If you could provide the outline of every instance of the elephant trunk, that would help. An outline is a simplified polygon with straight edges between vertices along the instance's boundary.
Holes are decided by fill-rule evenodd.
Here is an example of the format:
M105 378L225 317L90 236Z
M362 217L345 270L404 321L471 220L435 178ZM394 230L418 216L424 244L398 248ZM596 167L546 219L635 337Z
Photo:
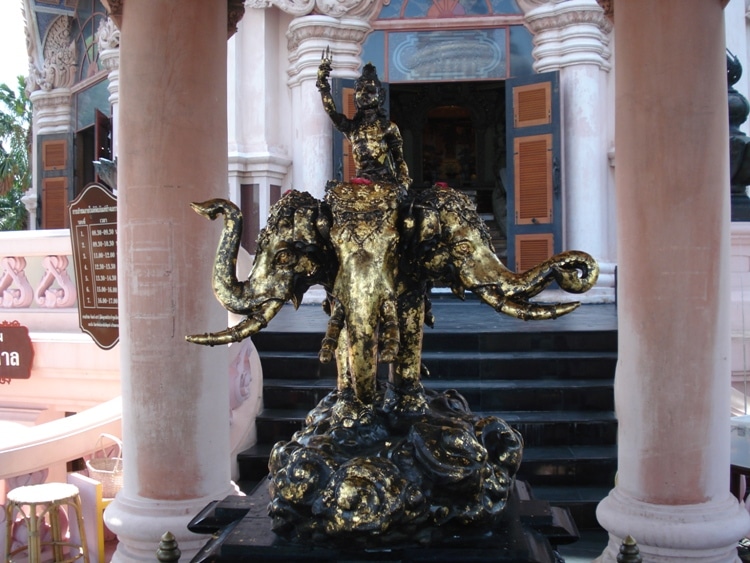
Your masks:
M235 313L241 313L249 307L243 292L239 290L244 286L237 280L236 270L237 258L240 246L243 226L243 219L241 211L233 202L223 199L213 199L202 203L191 203L191 207L199 214L211 220L215 220L219 215L223 215L224 222L214 261L212 279L212 287L217 300L228 310Z

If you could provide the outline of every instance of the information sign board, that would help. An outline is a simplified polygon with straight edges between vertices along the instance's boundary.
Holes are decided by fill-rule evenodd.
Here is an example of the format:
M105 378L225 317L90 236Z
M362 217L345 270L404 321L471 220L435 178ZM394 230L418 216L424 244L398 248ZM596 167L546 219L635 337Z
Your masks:
M89 334L101 349L111 349L119 340L118 294L117 289L117 204L115 196L106 188L99 184L93 183L88 185L84 190L70 205L70 228L78 296L79 324L83 332Z
M33 348L27 327L21 325L16 321L3 321L0 325L0 383L9 383L11 379L26 379L30 377L34 354Z

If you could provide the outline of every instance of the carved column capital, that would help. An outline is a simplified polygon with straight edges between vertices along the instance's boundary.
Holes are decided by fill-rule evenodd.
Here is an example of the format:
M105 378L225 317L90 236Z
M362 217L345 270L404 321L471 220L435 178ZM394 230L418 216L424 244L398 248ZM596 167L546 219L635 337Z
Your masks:
M244 15L245 5L244 0L227 0L228 16L227 27L228 39L236 33L238 24ZM123 6L126 0L101 0L109 16L114 22L119 29L122 22Z
M227 0L228 18L228 23L227 21L228 29L227 28L228 38L231 38L237 31L237 27L245 12L245 5L243 0Z
M295 16L303 16L315 13L335 17L357 17L364 18L369 20L382 5L382 0L247 0L246 6L250 8L266 8L275 6L285 12Z
M560 0L548 2L539 2L534 0L536 7L525 14L527 26L535 34L534 45L535 69L540 72L559 69L566 66L581 64L594 64L607 71L611 68L610 62L609 35L612 29L612 22L606 17L603 8L594 0ZM532 1L527 0L526 5Z
M73 126L72 122L71 101L72 95L69 88L62 88L49 91L41 90L34 90L30 95L30 99L33 105L34 111L34 130L35 134L50 134L71 131Z
M602 8L606 17L614 24L614 0L597 0L598 3Z
M109 16L114 22L119 29L121 26L123 10L123 7L125 0L101 0L102 4L105 8Z
M97 31L96 36L100 54L99 58L101 65L110 72L119 68L119 58L120 32L113 19L109 17L101 23Z
M333 76L352 78L357 76L359 71L361 46L365 38L372 29L368 22L357 18L336 18L320 15L309 15L293 19L287 33L290 65L288 71L291 83L307 78L315 79L322 52L329 45L333 53Z

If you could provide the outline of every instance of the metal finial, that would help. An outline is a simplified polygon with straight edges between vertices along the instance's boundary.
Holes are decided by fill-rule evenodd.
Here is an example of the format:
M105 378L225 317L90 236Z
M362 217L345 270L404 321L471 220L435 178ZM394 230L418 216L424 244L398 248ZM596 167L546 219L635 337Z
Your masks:
M159 544L159 547L156 552L156 557L159 562L165 563L178 562L181 555L175 536L171 532L167 531L161 536L161 540Z
M617 563L642 563L642 559L636 541L632 536L628 535L624 540L621 546L617 559Z

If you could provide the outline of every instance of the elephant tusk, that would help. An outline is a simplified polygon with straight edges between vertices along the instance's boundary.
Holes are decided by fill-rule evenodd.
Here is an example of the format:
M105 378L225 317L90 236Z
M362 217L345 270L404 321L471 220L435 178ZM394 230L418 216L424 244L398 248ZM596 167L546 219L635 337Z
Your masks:
M495 310L522 320L543 320L554 319L558 317L569 313L580 306L580 302L559 303L549 304L539 304L524 302L520 302L507 299L502 301Z

